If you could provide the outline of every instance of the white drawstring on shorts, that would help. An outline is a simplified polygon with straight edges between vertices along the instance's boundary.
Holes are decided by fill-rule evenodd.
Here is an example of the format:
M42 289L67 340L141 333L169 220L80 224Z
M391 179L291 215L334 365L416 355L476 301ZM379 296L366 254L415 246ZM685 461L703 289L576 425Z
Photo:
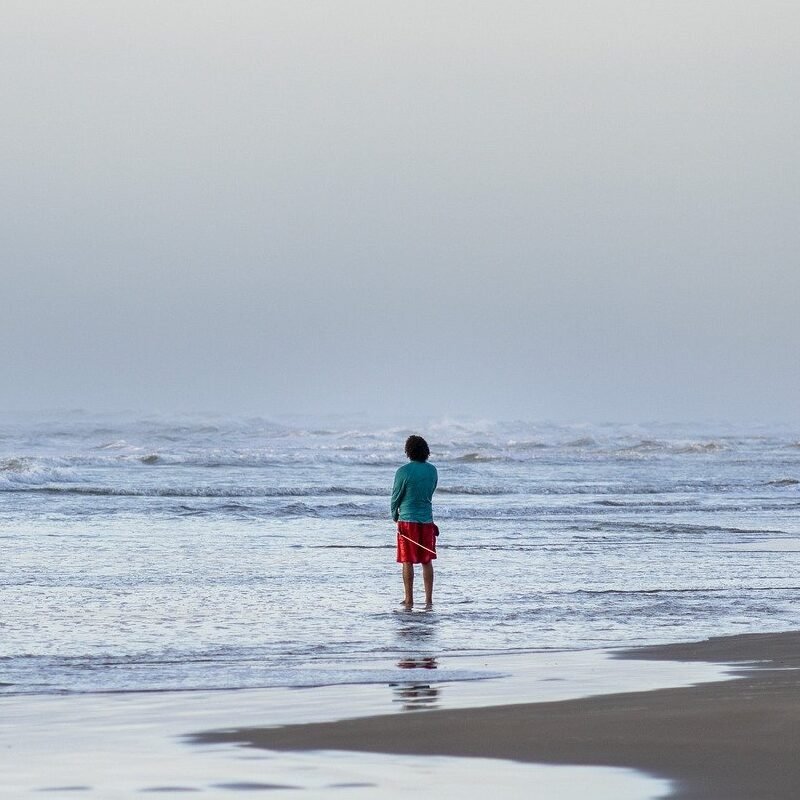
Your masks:
M402 537L418 547L419 547L436 556L436 551L429 548L415 541L398 530L398 535Z

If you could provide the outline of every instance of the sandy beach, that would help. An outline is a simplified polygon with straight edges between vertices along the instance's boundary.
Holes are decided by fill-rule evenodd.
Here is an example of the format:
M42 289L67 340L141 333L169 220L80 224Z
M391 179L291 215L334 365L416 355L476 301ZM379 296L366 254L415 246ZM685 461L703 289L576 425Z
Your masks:
M458 756L505 759L539 763L628 767L674 782L672 797L687 800L794 800L800 790L800 743L796 737L800 727L800 632L724 637L696 643L656 646L617 653L623 659L717 662L735 665L735 679L679 688L599 696L565 701L388 715L330 723L285 726L278 728L246 728L201 734L196 740L206 743L234 742L272 750L339 750L381 753Z

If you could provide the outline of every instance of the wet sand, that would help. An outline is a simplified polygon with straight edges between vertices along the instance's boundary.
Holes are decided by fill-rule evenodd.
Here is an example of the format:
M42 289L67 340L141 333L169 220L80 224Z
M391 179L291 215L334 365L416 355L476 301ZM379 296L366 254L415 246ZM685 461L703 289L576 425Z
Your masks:
M343 750L365 752L495 758L539 763L629 767L675 782L672 797L692 800L793 800L800 794L800 640L800 632L722 637L703 642L652 647L617 653L620 658L716 662L736 665L736 679L688 687L600 696L557 702L520 704L471 709L437 710L277 728L246 728L200 734L195 740L206 743L233 742L274 750Z

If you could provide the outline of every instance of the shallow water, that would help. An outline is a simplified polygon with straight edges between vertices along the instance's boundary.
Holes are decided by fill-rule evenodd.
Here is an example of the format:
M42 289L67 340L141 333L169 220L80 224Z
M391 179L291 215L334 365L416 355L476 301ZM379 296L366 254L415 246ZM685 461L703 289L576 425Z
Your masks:
M480 422L432 421L416 429L427 436L441 477L434 510L441 530L434 612L403 614L395 610L401 591L387 497L408 430L359 420L264 420L213 416L185 418L71 413L36 419L5 416L0 423L0 602L3 612L0 646L0 692L4 694L295 686L397 680L393 658L589 648L702 638L708 635L794 628L800 621L800 433L784 429L746 430L720 426L566 426ZM466 670L449 675L450 680L481 677Z

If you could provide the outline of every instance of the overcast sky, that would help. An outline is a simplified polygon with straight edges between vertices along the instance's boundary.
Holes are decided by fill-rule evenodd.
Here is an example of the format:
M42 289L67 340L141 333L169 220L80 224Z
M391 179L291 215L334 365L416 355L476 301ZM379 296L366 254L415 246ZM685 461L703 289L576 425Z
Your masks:
M0 10L0 299L0 408L213 410L268 414L344 412L600 421L730 419L800 422L800 5L793 0L463 1L84 0L3 0Z

